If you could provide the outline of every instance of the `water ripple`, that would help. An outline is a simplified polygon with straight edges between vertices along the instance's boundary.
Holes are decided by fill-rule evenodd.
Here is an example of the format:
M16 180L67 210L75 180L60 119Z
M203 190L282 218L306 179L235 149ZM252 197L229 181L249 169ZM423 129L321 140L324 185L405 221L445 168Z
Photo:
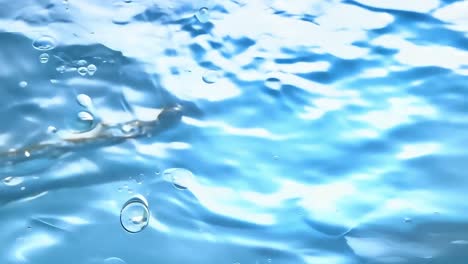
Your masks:
M467 206L463 199L466 192L467 143L468 2L447 0L405 1L376 0L286 1L271 0L189 1L114 0L110 1L33 0L15 1L0 0L0 61L1 101L0 150L0 215L3 228L0 237L0 263L54 263L64 259L73 264L124 263L263 263L463 263L468 257ZM144 228L128 233L119 220L122 207L134 197L143 197L148 206L147 218L124 220L127 229L144 219Z

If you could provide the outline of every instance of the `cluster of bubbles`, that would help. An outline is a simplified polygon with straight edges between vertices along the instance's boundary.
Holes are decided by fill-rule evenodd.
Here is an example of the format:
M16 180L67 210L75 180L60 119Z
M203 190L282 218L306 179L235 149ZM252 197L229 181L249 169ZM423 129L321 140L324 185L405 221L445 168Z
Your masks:
M142 195L135 195L126 202L123 206L120 213L120 223L125 230L130 233L137 233L145 229L149 225L150 214L148 202ZM180 190L187 190L194 182L194 175L188 170L181 168L172 168L164 171L163 174L166 180L171 181L174 187ZM42 52L39 56L39 61L42 65L48 63L50 57L49 52L57 46L56 39L48 35L44 35L34 40L32 44L33 48ZM76 63L76 67L69 67L62 65L55 69L61 73L76 71L80 76L93 76L97 70L96 65L90 64L85 60L80 60ZM92 123L95 120L91 112L93 105L92 99L86 94L78 94L76 97L78 104L85 109L77 114L79 120ZM202 79L205 83L210 84L214 83L222 76L218 71L210 70L203 75ZM195 16L200 23L207 23L209 20L209 12L208 8L204 7L199 9ZM15 186L21 184L24 180L20 177L14 177L10 176L3 179L3 183L8 186ZM126 262L118 258L113 257L104 260L104 263L111 264L121 264ZM56 133L58 129L53 126L48 126L47 133ZM19 86L23 88L29 84L25 81L20 81ZM141 175L134 179L140 184L141 182ZM25 150L24 156L29 157L30 153ZM131 130L131 127L122 127L123 130ZM126 3L131 3L131 0L125 0ZM24 190L25 186L20 188Z
M216 83L221 77L221 73L219 71L213 70L208 70L203 74L202 79L205 83L210 84ZM209 20L209 10L207 7L203 7L199 9L195 15L195 18L201 23L207 23Z
M93 76L97 70L97 68L94 64L90 64L86 65L88 61L84 60L79 60L77 64L78 66L77 73L82 76L90 75L88 76Z
M123 206L120 213L120 221L122 226L127 232L132 233L137 233L141 231L147 227L149 223L150 216L150 212L148 208L148 202L143 196L139 195L135 195L126 202ZM172 182L173 186L179 190L185 190L189 188L195 182L194 175L189 170L181 168L172 168L164 171L163 174L164 179ZM142 179L141 180L142 175L140 175L135 178L136 183L141 183ZM118 189L121 191L121 188Z
M44 35L34 40L32 44L33 48L39 51L44 52L39 55L39 59L40 63L44 64L48 62L50 55L46 52L53 50L57 45L56 40L52 36ZM72 72L76 71L79 75L84 76L86 75L93 76L97 70L97 66L93 64L88 64L86 60L79 60L77 63L77 67L69 67L62 65L56 68L57 71L61 73Z
M32 45L34 49L35 49L42 52L44 52L39 55L39 59L40 63L44 64L48 62L49 60L49 54L46 52L52 50L57 46L56 41L53 37L48 35L44 35L33 41Z

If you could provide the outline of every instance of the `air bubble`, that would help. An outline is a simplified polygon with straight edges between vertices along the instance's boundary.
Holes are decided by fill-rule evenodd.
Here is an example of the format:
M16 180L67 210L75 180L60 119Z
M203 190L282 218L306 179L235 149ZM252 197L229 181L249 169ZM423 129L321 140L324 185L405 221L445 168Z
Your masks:
M85 76L88 72L87 67L80 67L78 68L78 72L81 76Z
M87 61L85 60L78 60L76 64L78 66L85 66L87 63Z
M24 156L26 157L30 157L31 156L30 152L26 150L25 152L24 150Z
M148 226L150 214L148 208L148 204L145 198L141 195L137 195L132 198L126 202L122 208L120 215L120 219L122 227L127 231L131 233L137 233L141 231Z
M194 181L194 175L188 170L181 168L170 168L172 169L168 169L163 172L164 178L171 181L176 188L182 190L184 190L190 187L190 186Z
M78 113L78 118L83 121L93 121L94 119L93 115L91 113L84 111L82 111Z
M28 83L25 81L21 81L20 83L19 81L19 85L22 89L23 88L27 87Z
M134 181L138 184L142 184L144 176L143 174L139 174L134 177Z
M49 55L46 53L41 53L39 57L40 63L44 64L48 62L49 60Z
M64 73L66 70L66 66L62 65L60 67L59 65L56 69L56 71L60 73Z
M77 102L82 106L86 108L91 108L92 106L92 101L90 97L88 95L84 94L78 94L76 98Z
M126 264L126 262L119 258L115 257L111 257L106 259L103 261L103 264Z
M47 131L47 132L52 134L57 132L57 128L53 126L48 126Z
M14 177L10 176L8 177L7 177L3 179L3 183L8 186L15 186L21 184L23 182L23 178L21 177Z
M94 75L97 70L97 67L93 64L89 64L87 67L88 74L91 76Z
M36 50L45 51L54 49L56 46L56 41L53 37L46 35L44 35L33 41L32 45Z
M217 82L221 75L220 74L218 71L214 71L210 70L210 71L205 72L202 78L203 81L208 84L212 84L216 82Z
M195 15L196 17L199 22L204 23L208 22L209 18L209 9L205 7L201 7Z

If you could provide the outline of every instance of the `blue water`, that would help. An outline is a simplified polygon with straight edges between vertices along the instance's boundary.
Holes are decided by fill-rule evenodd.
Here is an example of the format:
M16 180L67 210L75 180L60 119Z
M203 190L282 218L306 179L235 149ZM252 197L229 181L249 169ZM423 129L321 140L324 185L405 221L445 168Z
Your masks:
M468 54L468 1L338 0L203 0L121 0L103 1L81 0L0 0L0 263L66 264L178 264L182 263L227 264L340 264L416 263L468 264ZM145 212L145 216L120 216L124 206L137 196L145 200L149 214L137 207L131 213Z

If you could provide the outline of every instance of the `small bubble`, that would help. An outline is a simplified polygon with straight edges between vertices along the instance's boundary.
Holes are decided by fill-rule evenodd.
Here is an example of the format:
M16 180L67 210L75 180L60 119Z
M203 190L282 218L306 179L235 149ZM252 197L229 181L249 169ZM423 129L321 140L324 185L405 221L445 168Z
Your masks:
M56 69L57 72L62 73L66 72L67 67L64 65L60 65L62 66L58 66Z
M279 156L275 155L273 157L274 160L278 160L279 158Z
M150 214L148 208L148 204L145 198L139 195L137 195L126 202L123 207L120 214L120 219L122 227L127 231L131 233L136 233L142 231L148 225L149 221Z
M266 87L275 90L280 90L282 85L281 81L279 79L275 78L269 78L267 79L266 79L264 84L265 84Z
M23 178L21 177L14 177L10 176L8 177L7 177L3 179L3 183L8 186L14 186L18 185L23 182Z
M58 80L54 79L50 79L50 81L53 85L54 84L58 83Z
M48 126L47 131L48 133L52 133L52 134L57 132L57 128L53 126Z
M23 186L19 189L22 191L23 191L27 188Z
M82 106L86 108L91 108L92 106L92 101L90 97L88 95L84 94L78 94L76 98L77 102Z
M404 217L404 222L407 223L411 223L412 221L412 219L408 217L406 217L405 219Z
M23 88L27 87L28 83L25 81L21 81L20 83L19 81L19 85L22 89Z
M204 23L208 22L209 18L209 9L205 7L201 7L195 15L199 22Z
M91 76L93 76L97 70L97 67L93 64L89 64L87 67L88 74Z
M466 240L455 240L450 242L452 243L450 244L459 245L468 245L468 241Z
M32 45L33 47L34 48L41 51L45 51L54 49L56 46L56 41L53 37L46 35L44 35L33 41Z
M78 68L78 72L81 76L85 76L87 73L88 72L87 67L80 67Z
M122 129L120 130L126 134L130 134L132 132L136 129L135 126L134 126L130 124L123 124L120 128Z
M130 188L126 191L130 194L134 193L132 192L134 191Z
M76 64L78 65L76 66L84 66L88 63L87 62L86 60L78 60Z
M25 152L24 150L24 156L26 157L30 157L31 156L30 152L26 150Z
M172 169L168 169L163 172L165 178L171 181L172 181L173 185L178 189L183 190L187 189L193 182L194 180L194 175L188 170L181 168L170 168Z
M124 3L132 3L132 0L124 0Z
M144 176L143 174L138 174L138 175L134 177L135 182L138 184L142 184Z
M119 258L115 257L112 257L108 258L104 260L104 264L126 264L126 262Z
M208 84L212 84L218 81L218 80L221 76L219 72L218 71L214 71L210 70L210 71L205 72L202 78L203 81Z
M41 53L39 57L40 63L44 64L48 62L49 60L49 55L46 53Z
M83 121L93 121L94 119L94 118L91 113L84 111L82 111L78 113L78 118Z

